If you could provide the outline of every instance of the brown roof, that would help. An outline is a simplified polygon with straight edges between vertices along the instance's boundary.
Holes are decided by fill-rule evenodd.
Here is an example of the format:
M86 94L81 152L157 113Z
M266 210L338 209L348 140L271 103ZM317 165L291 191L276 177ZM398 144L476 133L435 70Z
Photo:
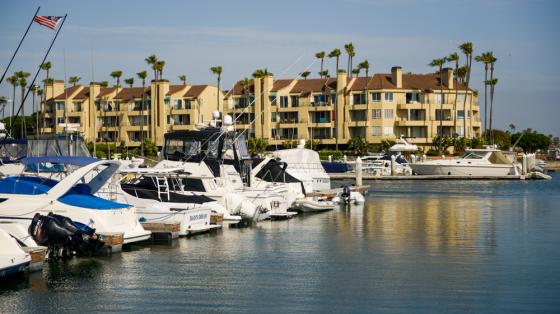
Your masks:
M290 83L294 80L288 79L280 79L274 81L273 86L271 90L272 92L276 92L290 85Z
M230 90L228 95L225 96L234 95L244 95L245 93L245 87L241 85L241 81L238 81L234 86L232 90ZM251 94L254 94L254 82L253 80L249 80L249 90Z
M402 74L402 89L434 90L440 89L440 80L438 74L412 74ZM382 89L398 89L392 82L391 74L375 74L374 76L366 78L366 77L357 77L350 88L351 91L366 90L366 80L367 82L367 89L377 90ZM465 88L464 84L459 84L459 88ZM447 90L448 88L444 86L443 89Z
M95 97L100 98L101 98L109 95L117 89L115 87L111 87L103 88L103 86L100 90L99 94Z
M76 92L84 86L79 85L77 86L73 86L65 89L65 91L53 98L56 100L62 100L66 99L67 96L70 97Z
M183 97L187 97L196 98L201 95L208 85L192 85L183 95Z
M89 97L89 89L88 87L84 87L83 89L78 92L78 94L73 98L79 100L83 100Z
M142 98L143 92L143 88L141 87L133 87L131 88L125 88L119 89L119 93L117 94L116 98L121 100L126 101L138 98ZM150 94L150 87L146 87L145 89L144 87L144 96L149 96Z
M322 79L318 78L320 79L315 79L299 80L290 91L290 93L301 93L306 95L312 92L323 92L329 89L327 88L336 89L336 79L334 78Z
M187 88L188 85L171 85L170 84L168 94L167 92L166 96L170 96L186 88Z

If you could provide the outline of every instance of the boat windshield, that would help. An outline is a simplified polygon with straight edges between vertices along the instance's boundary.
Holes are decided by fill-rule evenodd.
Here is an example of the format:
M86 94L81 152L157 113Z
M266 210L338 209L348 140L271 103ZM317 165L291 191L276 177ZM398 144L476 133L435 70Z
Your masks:
M482 152L468 152L461 158L464 159L483 159L486 154Z
M201 151L200 142L192 139L171 139L173 140L168 140L166 148L167 150L167 154L172 155L179 155L183 157L187 157L194 156L198 155Z

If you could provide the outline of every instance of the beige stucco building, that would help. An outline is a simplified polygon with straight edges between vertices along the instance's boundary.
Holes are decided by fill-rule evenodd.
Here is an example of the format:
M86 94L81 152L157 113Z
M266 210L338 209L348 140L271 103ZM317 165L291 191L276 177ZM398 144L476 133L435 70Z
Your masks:
M142 132L145 138L153 138L158 146L162 145L165 131L193 129L198 125L209 123L220 99L220 112L233 116L237 130L250 130L250 137L266 138L270 145L281 145L288 141L296 141L302 138L333 147L337 144L346 145L351 138L363 137L370 143L379 143L383 140L394 140L402 135L411 137L410 141L423 147L432 146L432 139L439 134L440 118L444 135L451 136L455 133L469 137L480 136L480 112L477 96L468 90L464 112L465 85L455 86L452 69L444 69L442 75L444 84L440 84L439 74L420 74L404 73L400 67L393 67L389 73L373 75L369 77L350 77L343 71L339 71L336 78L294 79L276 79L270 75L235 84L232 90L224 93L210 85L171 85L165 80L153 82L143 90L141 87L125 88L104 88L95 82L87 86L80 85L64 89L64 83L58 80L46 87L47 101L42 103L42 133L60 133L64 132L65 108L68 123L79 124L79 130L88 141L120 143L124 141L127 146L139 146ZM145 107L142 111L142 97L145 97ZM458 101L454 110L456 93L458 91Z
M378 74L368 77L348 77L345 71L339 71L336 78L292 80L277 80L271 75L251 80L249 84L237 83L232 90L226 93L224 101L224 112L235 117L237 129L249 129L249 122L254 121L251 136L268 139L270 145L280 145L287 141L294 141L302 138L317 141L321 144L331 146L338 143L345 146L352 137L364 137L369 143L379 143L385 139L394 140L402 135L411 137L410 141L424 147L432 146L432 138L439 134L441 114L443 135L450 136L454 134L471 137L480 135L480 114L478 100L472 91L468 91L466 98L466 110L463 110L465 94L465 86L460 83L457 90L451 69L443 69L443 83L440 87L439 74L418 74L404 73L400 67L393 67L389 74ZM458 101L454 110L456 94L458 91ZM466 130L464 124L466 118Z
M145 138L150 138L159 146L163 145L163 137L166 132L174 130L194 129L195 125L209 122L216 107L218 97L222 98L223 94L214 86L208 85L170 85L168 81L161 80L144 87L113 87L105 88L96 83L92 83L88 86L79 85L64 89L64 81L56 81L47 85L45 94L48 101L42 103L41 110L41 134L58 133L63 133L66 119L69 124L79 125L79 132L89 141L116 143L124 142L126 146L135 147L141 145L142 131Z

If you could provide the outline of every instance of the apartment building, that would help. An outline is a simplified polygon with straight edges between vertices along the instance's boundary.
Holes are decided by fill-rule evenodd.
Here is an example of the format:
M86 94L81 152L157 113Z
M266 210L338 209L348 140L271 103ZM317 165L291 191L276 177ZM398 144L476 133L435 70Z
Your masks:
M223 113L232 115L236 121L236 128L240 130L250 130L251 136L268 139L271 145L280 145L285 142L303 138L309 140L319 141L320 144L332 146L336 144L346 145L351 138L358 137L364 138L371 143L379 143L383 140L394 140L401 136L411 137L411 142L424 147L431 146L433 138L442 132L445 136L457 135L471 137L480 135L480 112L477 97L471 90L466 92L463 84L454 85L453 70L443 69L441 85L439 73L431 74L420 74L404 73L400 67L393 67L389 74L378 74L368 77L349 77L345 71L339 71L336 78L328 78L293 80L275 80L273 76L269 75L246 82L239 82L225 95ZM463 109L466 97L466 110Z
M98 83L93 82L88 86L79 85L64 89L64 82L58 80L46 85L45 95L46 99L41 106L41 134L58 133L64 133L65 122L76 126L80 133L89 141L105 142L118 144L123 142L130 147L140 146L142 138L150 138L159 146L163 145L164 134L168 131L194 129L196 125L208 123L212 117L212 112L217 110L216 104L218 97L222 98L223 94L214 86L208 85L171 85L165 80L154 81L144 88L140 87L103 87Z

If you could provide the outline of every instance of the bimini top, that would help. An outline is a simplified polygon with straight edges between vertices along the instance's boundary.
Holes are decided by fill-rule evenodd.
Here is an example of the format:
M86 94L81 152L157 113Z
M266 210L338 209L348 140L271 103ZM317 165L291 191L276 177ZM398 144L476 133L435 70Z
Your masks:
M44 157L26 157L21 159L21 163L25 165L30 165L46 163L59 164L66 164L80 166L84 166L100 161L100 159L89 157L64 156L46 156Z

